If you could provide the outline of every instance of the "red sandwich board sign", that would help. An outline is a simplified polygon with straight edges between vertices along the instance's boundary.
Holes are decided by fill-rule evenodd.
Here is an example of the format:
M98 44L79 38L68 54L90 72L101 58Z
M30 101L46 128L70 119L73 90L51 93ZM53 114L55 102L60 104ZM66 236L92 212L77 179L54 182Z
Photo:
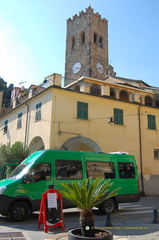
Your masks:
M63 210L62 197L61 193L54 189L50 189L43 193L42 196L40 207L40 212L38 222L38 229L39 229L41 224L45 225L44 226L44 232L48 233L48 228L53 227L61 227L63 231L64 229L64 219Z

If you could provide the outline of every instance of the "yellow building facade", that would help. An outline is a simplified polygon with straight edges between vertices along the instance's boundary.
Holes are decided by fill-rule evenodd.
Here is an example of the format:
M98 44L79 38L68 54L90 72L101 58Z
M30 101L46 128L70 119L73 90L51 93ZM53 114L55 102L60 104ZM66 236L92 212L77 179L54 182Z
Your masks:
M29 148L30 153L44 149L58 149L68 151L116 152L125 152L135 155L138 164L141 181L141 190L149 195L154 195L159 194L158 184L159 176L159 134L158 109L155 91L142 82L114 77L108 77L105 81L83 77L77 80L64 88L61 88L60 75L55 74L51 85L47 88L33 94L28 93L27 97L19 104L12 103L13 107L8 113L4 114L0 117L0 143L5 144L10 141L13 145L17 140L22 142Z

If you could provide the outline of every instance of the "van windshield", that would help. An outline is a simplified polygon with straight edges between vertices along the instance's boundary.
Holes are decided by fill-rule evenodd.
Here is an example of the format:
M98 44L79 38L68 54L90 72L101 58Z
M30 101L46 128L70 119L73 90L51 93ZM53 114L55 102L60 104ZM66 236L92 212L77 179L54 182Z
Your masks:
M9 175L7 179L19 179L25 175L25 173L26 175L28 171L33 164L34 163L24 163L22 164L21 164Z

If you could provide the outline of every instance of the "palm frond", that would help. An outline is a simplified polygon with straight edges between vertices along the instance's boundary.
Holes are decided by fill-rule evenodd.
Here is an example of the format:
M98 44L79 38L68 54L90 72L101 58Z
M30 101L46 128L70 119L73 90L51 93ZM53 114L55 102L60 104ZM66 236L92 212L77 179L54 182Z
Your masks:
M101 181L100 178L96 178L96 181L92 182L92 184L90 184L89 192L88 193L88 199L89 205L92 205L92 203L97 195L97 190L99 186ZM92 181L91 179L90 181Z
M105 200L118 194L117 191L120 189L115 189L115 190L109 193L108 192L113 183L110 183L110 179L106 181L102 178L97 177L94 181L90 178L86 179L82 182L82 185L80 182L74 181L70 184L66 183L61 183L62 187L63 185L63 190L59 190L65 198L69 200L80 209L88 209L92 208L96 206Z
M76 184L76 182L72 182L72 189L73 195L74 193L77 197L77 198L81 199L81 190L80 192L81 184L80 183Z

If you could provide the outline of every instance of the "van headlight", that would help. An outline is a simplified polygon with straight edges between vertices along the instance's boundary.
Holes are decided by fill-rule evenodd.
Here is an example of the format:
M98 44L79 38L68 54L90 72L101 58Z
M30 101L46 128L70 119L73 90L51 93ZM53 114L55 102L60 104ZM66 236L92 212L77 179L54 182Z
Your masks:
M6 189L8 187L4 186L2 187L0 187L0 195L2 195Z

